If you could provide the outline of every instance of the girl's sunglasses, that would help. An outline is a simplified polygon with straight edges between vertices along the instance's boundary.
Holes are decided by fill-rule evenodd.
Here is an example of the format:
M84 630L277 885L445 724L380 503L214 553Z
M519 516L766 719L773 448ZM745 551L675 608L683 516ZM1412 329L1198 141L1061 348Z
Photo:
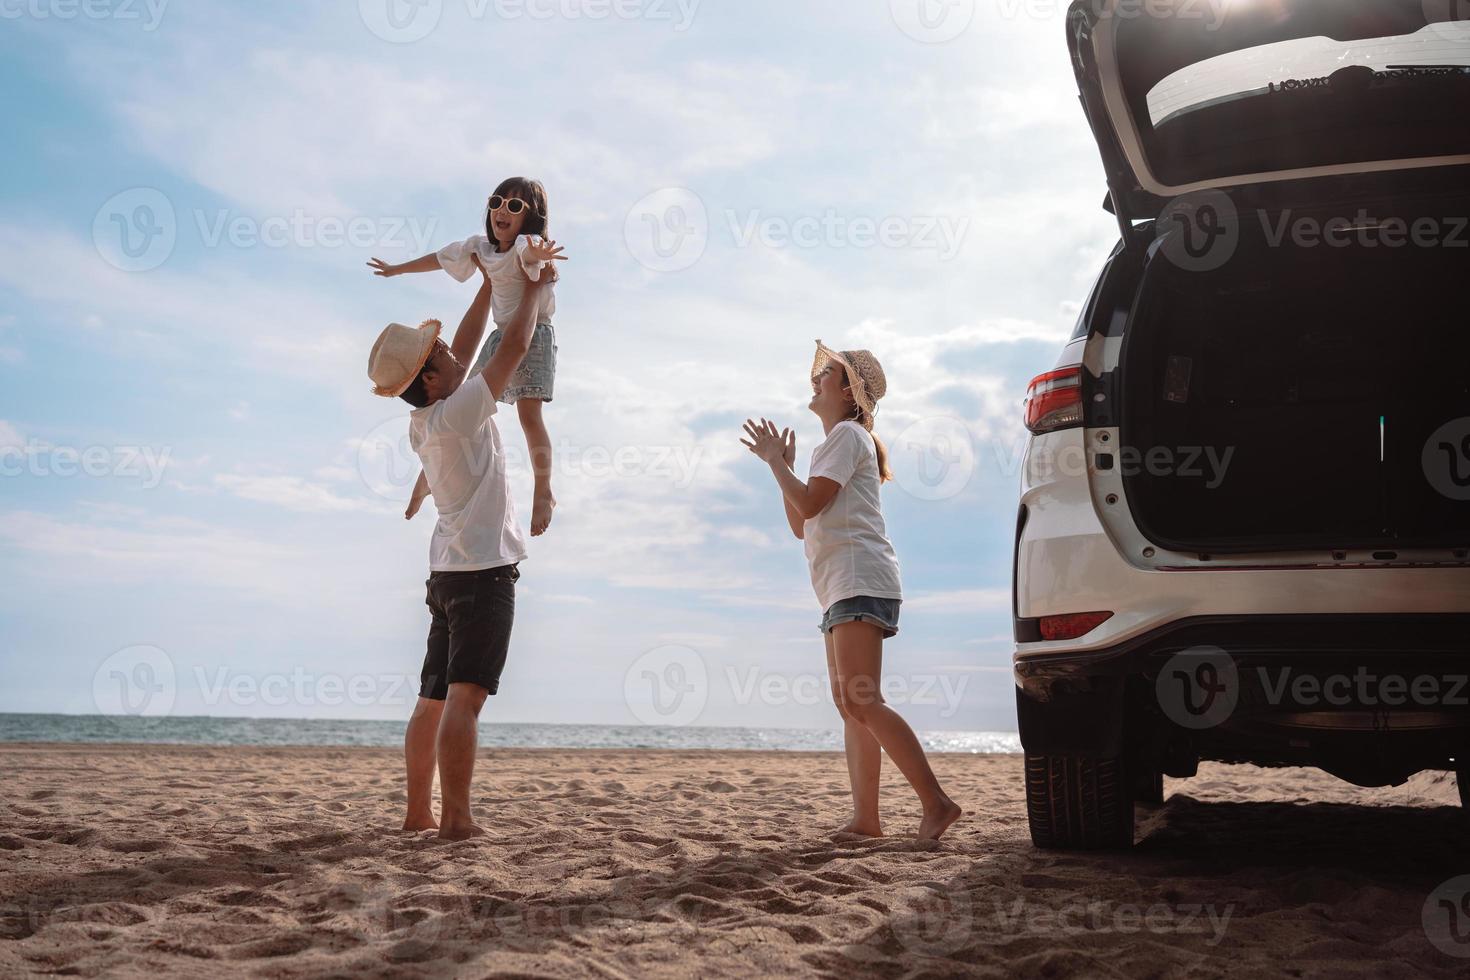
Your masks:
M491 196L488 203L490 212L500 211L503 207L510 215L518 215L531 207L525 201L515 198L505 198L499 195Z

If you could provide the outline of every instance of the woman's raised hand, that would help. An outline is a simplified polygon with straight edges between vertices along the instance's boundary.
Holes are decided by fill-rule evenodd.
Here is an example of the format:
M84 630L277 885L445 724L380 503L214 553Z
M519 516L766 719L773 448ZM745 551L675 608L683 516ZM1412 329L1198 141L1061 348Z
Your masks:
M372 258L368 265L373 269L376 276L388 278L393 277L399 274L396 266L377 258Z
M783 461L794 464L795 454L795 435L790 429L779 432L773 423L763 418L759 424L747 419L743 427L749 438L740 441L757 457L768 463Z

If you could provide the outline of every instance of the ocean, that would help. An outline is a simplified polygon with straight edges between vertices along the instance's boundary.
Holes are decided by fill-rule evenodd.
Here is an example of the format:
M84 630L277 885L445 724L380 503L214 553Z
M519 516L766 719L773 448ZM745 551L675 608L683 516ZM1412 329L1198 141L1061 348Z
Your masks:
M145 717L0 713L0 742L53 743L149 743L216 746L334 746L401 747L406 723L397 721L256 719L205 717ZM841 751L841 732L829 730L481 723L479 743L486 748L736 750L793 751ZM1016 733L951 731L918 733L927 752L983 754L1010 754L1022 751Z

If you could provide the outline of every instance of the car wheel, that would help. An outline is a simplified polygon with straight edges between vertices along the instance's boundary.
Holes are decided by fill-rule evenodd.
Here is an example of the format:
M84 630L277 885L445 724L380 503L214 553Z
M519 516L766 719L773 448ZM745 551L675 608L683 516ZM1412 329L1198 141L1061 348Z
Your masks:
M1090 759L1080 757L1026 755L1025 764L1028 817L1033 843L1039 848L1051 850L1084 850L1125 849L1132 846L1134 826L1134 794L1124 761L1116 758Z
M1134 782L1134 798L1136 802L1151 805L1162 805L1165 799L1164 786L1164 776L1161 770L1144 768L1139 771Z

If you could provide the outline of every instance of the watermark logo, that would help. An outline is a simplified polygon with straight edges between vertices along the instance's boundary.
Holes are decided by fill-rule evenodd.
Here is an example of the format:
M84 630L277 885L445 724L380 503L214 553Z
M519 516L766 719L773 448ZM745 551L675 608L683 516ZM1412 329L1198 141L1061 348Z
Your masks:
M1426 936L1436 949L1451 957L1470 959L1470 874L1451 879L1439 886L1427 899L1422 909L1422 924Z
M964 491L973 479L977 461L974 443L968 428L960 419L938 416L922 419L911 425L891 443L889 449L896 481L908 493L919 500L936 501L951 499Z
M144 32L155 32L160 25L171 0L0 0L0 20L18 20L23 19L67 21L82 19L93 21L139 22Z
M1451 500L1470 501L1470 416L1447 423L1432 434L1426 442L1422 456L1422 464L1427 479L1437 492Z
M173 709L177 695L177 673L173 659L164 651L154 646L138 645L117 651L103 661L93 674L93 702L101 715L135 718L155 718L168 715Z
M687 647L671 645L647 651L631 665L625 675L624 690L625 702L638 720L647 725L680 727L693 724L703 713L709 697L709 678L707 664L697 652Z
M757 209L743 213L727 209L724 215L730 237L737 248L747 248L757 243L769 249L797 248L801 249L862 250L877 248L934 252L942 263L952 260L963 247L971 222L969 216L923 215L890 215L879 218L866 215L847 215L830 208L822 213L794 217L768 216Z
M1193 730L1203 730L1219 726L1229 719L1237 707L1240 695L1240 680L1235 661L1224 649L1211 646L1199 646L1177 653L1166 662L1156 681L1156 695L1159 704L1168 718L1182 727Z
M103 259L118 269L128 272L141 272L153 270L164 264L172 256L177 240L177 217L171 201L161 192L152 188L133 188L117 194L104 203L94 218L93 231L94 244Z
M1171 201L1160 214L1155 226L1155 237L1163 254L1178 268L1191 272L1206 272L1218 270L1230 261L1240 244L1241 228L1238 212L1228 195L1220 191L1210 190L1182 196Z
M928 957L949 957L959 952L969 943L974 931L975 915L970 894L961 887L951 884L941 888L920 886L902 889L893 896L893 911L889 922L894 935L902 946L913 954Z
M708 246L710 235L709 216L703 200L692 191L685 188L665 188L648 195L634 205L626 218L624 232L625 242L630 252L639 263L649 270L662 273L680 272L693 267L703 256Z
M443 0L358 0L359 12L363 23L375 36L389 43L400 44L414 43L425 38L438 27L443 13Z
M416 477L420 470L420 461L411 448L407 418L399 417L384 422L375 428L357 444L356 461L359 475L364 485L374 494L388 501L403 503L409 500Z
M904 34L916 41L928 44L942 44L956 39L968 30L976 16L976 0L889 0L893 21Z

